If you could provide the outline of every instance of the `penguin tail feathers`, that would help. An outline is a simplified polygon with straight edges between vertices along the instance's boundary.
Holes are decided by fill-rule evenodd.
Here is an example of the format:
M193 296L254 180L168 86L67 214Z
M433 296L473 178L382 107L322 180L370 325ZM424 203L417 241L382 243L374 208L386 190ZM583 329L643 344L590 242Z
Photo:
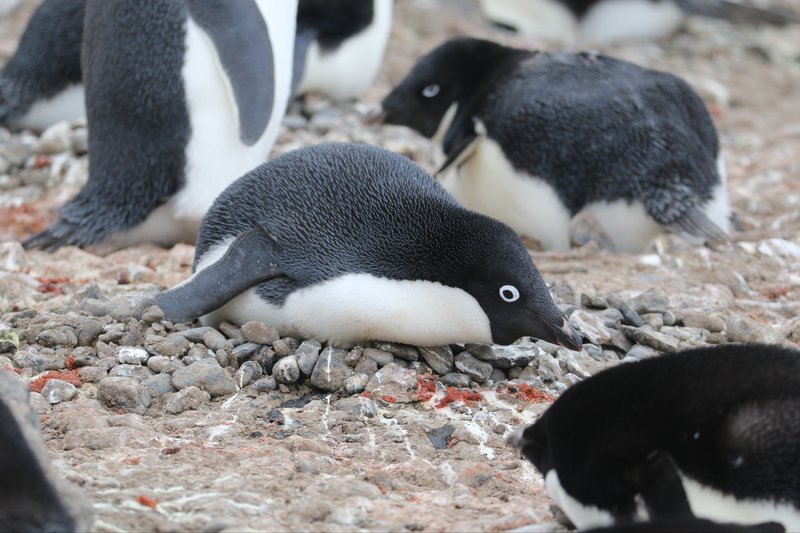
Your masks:
M684 11L690 14L726 20L733 22L756 24L767 24L777 26L785 26L791 24L800 24L800 14L778 9L767 9L749 6L733 0L677 0L677 2Z
M62 220L58 220L45 230L26 239L22 242L23 248L27 250L36 249L41 249L49 252L53 252L66 245L75 245L82 246L76 234L78 228L72 224Z
M712 221L698 208L694 206L688 209L677 219L667 226L670 230L677 233L684 233L710 241L725 242L729 241L729 234Z

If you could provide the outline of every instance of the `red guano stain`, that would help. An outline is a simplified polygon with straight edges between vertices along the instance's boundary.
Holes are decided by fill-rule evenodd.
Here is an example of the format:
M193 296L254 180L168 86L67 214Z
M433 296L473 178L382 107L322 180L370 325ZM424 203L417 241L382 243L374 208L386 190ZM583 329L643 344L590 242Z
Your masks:
M157 500L148 497L141 495L136 498L136 502L144 506L154 509L157 505Z
M79 367L77 367L74 356L70 355L66 360L65 363L65 367L69 370L74 370Z
M81 387L82 383L77 370L69 370L71 371L60 372L54 371L48 372L35 380L31 381L29 384L29 391L40 393L49 380L56 379L68 382L77 387Z
M65 294L64 289L58 285L69 283L70 279L67 277L57 277L53 278L41 277L37 277L37 281L41 284L36 287L37 292L49 294Z
M435 408L443 408L455 402L461 401L468 406L472 406L474 402L480 402L485 400L480 393L467 390L459 389L452 387L447 387L445 396L435 404Z
M504 387L498 390L498 393L511 395L528 403L545 403L554 401L553 396L547 393L537 389L527 384L523 383L518 385Z
M436 389L435 385L436 381L436 376L432 374L423 374L418 377L416 386L417 388L417 394L416 399L420 402L424 402L430 400L433 396Z
M383 395L385 396L381 396L381 400L385 401L384 402L392 404L397 402L397 401L396 397L388 395Z

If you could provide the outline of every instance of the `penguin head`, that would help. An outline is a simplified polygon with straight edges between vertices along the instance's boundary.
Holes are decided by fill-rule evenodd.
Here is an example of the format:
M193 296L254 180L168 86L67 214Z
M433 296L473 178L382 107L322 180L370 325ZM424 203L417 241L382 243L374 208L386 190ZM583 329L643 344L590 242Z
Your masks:
M548 288L519 237L508 227L498 222L493 242L487 245L480 261L467 276L465 288L478 302L489 319L493 343L510 344L524 336L534 337L575 350L581 350L581 337L568 323L553 301Z
M486 69L494 65L498 56L510 49L489 41L471 38L457 38L448 41L436 48L420 59L406 76L382 101L382 110L379 116L373 118L373 122L407 126L430 138L436 134L448 110L454 104L459 104L473 95L483 81Z

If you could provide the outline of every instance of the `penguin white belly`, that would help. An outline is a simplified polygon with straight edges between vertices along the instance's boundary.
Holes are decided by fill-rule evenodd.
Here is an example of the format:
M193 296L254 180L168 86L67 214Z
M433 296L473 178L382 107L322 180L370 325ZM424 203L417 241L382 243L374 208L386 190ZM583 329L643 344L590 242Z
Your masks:
M546 489L549 495L553 500L564 512L579 530L600 527L609 526L614 523L614 519L610 512L597 507L583 504L574 498L565 491L560 482L557 472L553 468L546 473L545 482Z
M282 306L273 305L259 297L254 289L249 289L218 309L202 317L201 322L207 325L216 325L225 320L241 324L255 319L273 325L284 335L288 334L314 338L336 344L346 344L367 340L400 341L417 345L432 346L446 344L456 337L464 342L491 343L490 321L477 301L465 291L428 281L392 280L363 273L351 273L296 291L288 296ZM211 248L198 262L197 271L210 266L223 255L232 241L232 238Z
M369 26L356 35L343 41L339 47L329 52L322 51L316 41L312 42L308 48L303 76L298 88L298 94L310 91L319 91L336 100L345 100L355 98L368 88L378 73L391 26L393 0L375 0L373 20Z
M86 114L83 84L73 84L49 99L36 101L23 117L13 123L16 127L38 130L43 130L58 122L65 121L73 122L85 118Z
M585 14L578 26L577 37L579 41L588 42L605 43L618 41L644 39L656 39L668 36L678 28L685 18L683 11L671 0L661 0L656 2L649 0L601 0Z
M654 238L664 231L661 225L656 222L646 211L642 203L638 201L630 202L623 200L594 202L586 206L583 210L592 214L602 227L606 235L612 243L616 251L631 253L641 253Z
M682 474L681 475L682 482L693 513L699 517L729 523L752 524L769 521L776 521L782 523L787 531L800 531L800 509L787 503L779 503L775 501L746 499L740 500L703 485Z
M724 156L721 152L717 159L717 168L720 179L720 183L714 188L711 199L704 205L704 212L708 218L727 234L730 234L730 227L731 211L727 188L727 175L724 160Z
M577 23L575 16L564 4L556 0L480 0L479 4L486 17L495 22L515 28L520 34L541 38L571 42L575 38Z
M484 136L478 143L473 154L458 170L443 177L442 184L460 202L466 207L495 218L509 225L519 233L538 240L547 250L565 250L569 248L569 226L571 215L561 201L553 188L542 179L519 172L512 167L497 143Z

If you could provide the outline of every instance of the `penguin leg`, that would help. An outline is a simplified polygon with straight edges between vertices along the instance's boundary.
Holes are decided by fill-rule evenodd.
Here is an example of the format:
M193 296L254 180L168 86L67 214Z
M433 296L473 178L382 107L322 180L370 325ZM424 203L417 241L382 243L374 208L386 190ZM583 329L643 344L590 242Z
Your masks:
M154 303L164 311L166 319L175 322L183 322L206 314L217 309L238 295L261 282L283 274L276 260L277 245L272 237L261 227L256 227L242 234L234 240L222 257L210 266L196 273L185 282L158 295Z
M650 519L654 520L660 517L673 517L679 515L693 516L693 514L676 465L672 457L666 452L656 451L649 456L640 474L640 492L645 503Z

